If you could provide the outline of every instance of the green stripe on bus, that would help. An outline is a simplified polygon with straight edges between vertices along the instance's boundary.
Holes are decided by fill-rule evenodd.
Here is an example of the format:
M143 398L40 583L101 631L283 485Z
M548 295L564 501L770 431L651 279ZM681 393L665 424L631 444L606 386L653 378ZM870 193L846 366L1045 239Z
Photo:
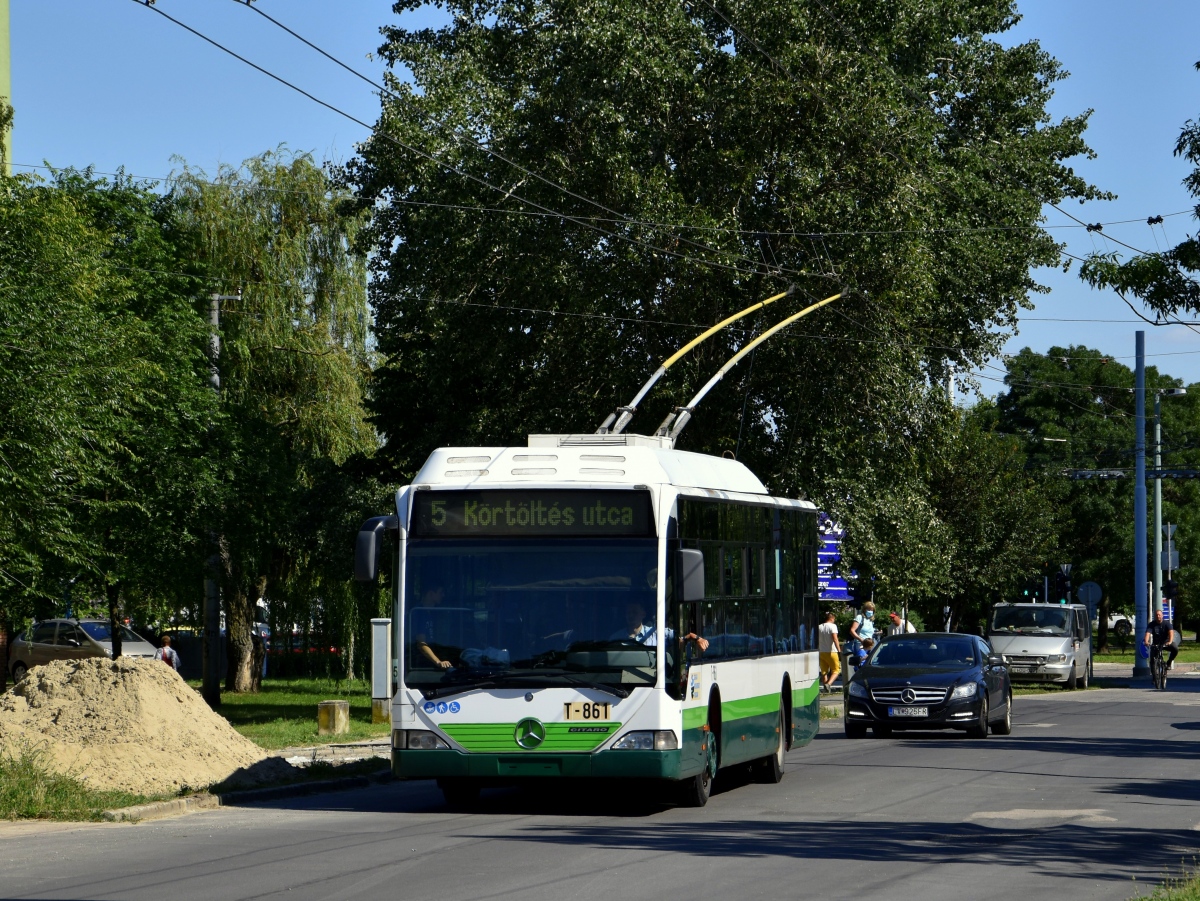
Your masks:
M517 727L515 723L467 723L439 724L440 728L466 750L473 752L497 753L502 752L531 753L517 744L515 736ZM615 722L595 722L586 724L576 723L544 723L546 732L545 741L533 752L586 752L594 749L617 732L622 724ZM569 731L573 730L602 728L606 731Z
M707 718L707 706L696 706L683 709L683 730L699 729L705 722Z
M722 717L725 722L773 713L778 710L780 699L779 694L770 694L741 700L722 702ZM708 706L694 706L683 709L683 730L698 729L707 721ZM819 690L815 682L810 686L793 690L792 703L794 707L804 707L810 705L817 698Z

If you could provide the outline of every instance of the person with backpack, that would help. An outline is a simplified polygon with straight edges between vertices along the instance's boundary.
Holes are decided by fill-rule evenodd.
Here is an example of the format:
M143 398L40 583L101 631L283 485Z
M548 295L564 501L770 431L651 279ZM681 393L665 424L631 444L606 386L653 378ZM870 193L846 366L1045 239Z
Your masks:
M875 628L873 620L875 612L875 606L873 602L867 601L862 606L859 613L855 616L850 626L850 651L855 654L862 648L863 640L870 638L873 642L875 635Z
M180 661L178 653L171 646L171 640L170 636L162 636L162 646L155 652L155 659L161 661L171 667L177 674L180 666Z

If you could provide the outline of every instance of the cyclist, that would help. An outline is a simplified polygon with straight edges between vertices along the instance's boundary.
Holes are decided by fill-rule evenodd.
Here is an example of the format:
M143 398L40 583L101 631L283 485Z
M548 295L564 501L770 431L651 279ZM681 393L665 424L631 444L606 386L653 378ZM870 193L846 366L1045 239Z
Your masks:
M1160 609L1155 612L1155 618L1148 624L1144 642L1150 649L1150 661L1152 670L1157 657L1160 657L1165 646L1173 645L1174 633L1173 624L1164 620L1162 610Z

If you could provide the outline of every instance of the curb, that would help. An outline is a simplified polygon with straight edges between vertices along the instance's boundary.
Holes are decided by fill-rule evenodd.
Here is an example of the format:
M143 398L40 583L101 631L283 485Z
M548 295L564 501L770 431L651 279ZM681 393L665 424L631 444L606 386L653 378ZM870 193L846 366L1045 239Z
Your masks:
M391 771L385 771L373 776L358 776L215 794L203 794L104 811L101 817L108 822L136 822L168 818L202 810L297 797L313 794L357 789L392 781Z

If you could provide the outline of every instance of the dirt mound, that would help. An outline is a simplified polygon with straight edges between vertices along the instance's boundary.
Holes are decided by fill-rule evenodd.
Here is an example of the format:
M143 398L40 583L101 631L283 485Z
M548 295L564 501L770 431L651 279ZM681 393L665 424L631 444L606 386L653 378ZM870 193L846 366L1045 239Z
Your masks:
M201 789L239 775L254 774L240 781L251 782L283 776L276 769L292 770L284 761L273 764L262 749L240 735L170 668L155 660L94 658L56 662L32 669L22 681L0 697L0 748L12 752L25 745L44 748L53 769L71 773L97 789L118 789L144 794L174 793L186 788Z

